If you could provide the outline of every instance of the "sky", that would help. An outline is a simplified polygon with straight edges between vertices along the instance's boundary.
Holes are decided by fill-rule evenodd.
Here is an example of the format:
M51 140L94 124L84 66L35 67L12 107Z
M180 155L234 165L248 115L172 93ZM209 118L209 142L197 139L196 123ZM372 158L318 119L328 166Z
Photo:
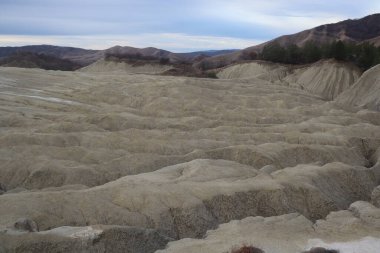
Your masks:
M338 22L349 18L353 19L380 12L380 0L355 1L351 0L263 0L129 0L0 0L0 46L14 46L44 44L79 47L91 49L105 49L116 45L140 47L147 47L151 46L176 52L184 52L217 49L237 49L255 45L285 34L290 34L324 24Z

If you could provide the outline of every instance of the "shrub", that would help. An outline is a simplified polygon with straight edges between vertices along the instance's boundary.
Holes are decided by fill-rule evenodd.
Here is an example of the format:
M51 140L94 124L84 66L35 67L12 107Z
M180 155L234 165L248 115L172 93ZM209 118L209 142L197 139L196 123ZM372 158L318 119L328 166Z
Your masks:
M216 73L214 72L208 72L207 74L207 78L212 78L217 79L218 78Z

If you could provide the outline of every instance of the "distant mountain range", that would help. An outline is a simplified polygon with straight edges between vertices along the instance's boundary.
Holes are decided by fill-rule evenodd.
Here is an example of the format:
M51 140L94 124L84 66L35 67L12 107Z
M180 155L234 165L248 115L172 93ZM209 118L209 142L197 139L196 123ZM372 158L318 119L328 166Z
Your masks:
M86 66L109 55L120 55L125 57L138 55L147 58L165 59L172 63L183 63L194 64L194 67L201 69L212 69L222 67L237 62L243 61L251 58L251 56L261 51L265 45L275 42L282 46L286 46L292 44L302 46L311 41L321 44L328 43L339 40L347 42L358 43L368 42L380 47L380 14L374 14L360 19L352 20L351 19L336 23L323 25L291 35L287 35L279 37L259 45L254 46L241 50L214 50L184 53L176 53L152 47L144 48L140 48L116 46L105 50L90 50L78 48L46 45L15 47L0 47L0 66L5 62L10 66L20 67L27 66L40 66L37 64L33 64L33 60L41 62L41 55L47 55L64 60L71 61L73 66ZM20 52L28 52L36 54L32 57L29 55L13 55ZM30 63L25 64L25 56ZM20 64L17 59L24 61ZM12 56L12 59L5 59ZM53 61L57 62L57 58Z
M203 59L205 58L237 51L238 50L213 50L184 53L175 53L168 51L151 47L145 48L123 47L117 46L104 50L89 50L80 48L55 46L49 45L38 45L34 46L10 47L0 47L0 66L27 67L37 67L41 66L40 62L43 55L48 56L55 62L59 59L73 62L72 63L73 67L76 65L84 67L101 59L107 54L132 55L137 54L145 56L160 58L165 58L170 60L170 62L178 62L185 61L190 62ZM33 53L33 58L31 54L25 54L26 52ZM63 70L67 70L66 66ZM43 64L44 67L47 64Z

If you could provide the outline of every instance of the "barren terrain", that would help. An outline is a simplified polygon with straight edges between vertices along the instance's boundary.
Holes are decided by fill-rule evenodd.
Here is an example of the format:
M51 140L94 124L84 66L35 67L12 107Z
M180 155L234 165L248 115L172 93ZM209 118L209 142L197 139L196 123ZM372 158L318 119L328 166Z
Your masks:
M259 64L246 66L233 66L220 72L219 79L156 76L158 69L151 66L146 70L140 66L134 74L133 68L101 71L102 66L96 63L86 71L67 72L12 68L0 68L0 195L0 245L0 252L156 252L227 252L237 245L254 244L269 253L301 252L315 246L340 249L342 253L353 253L352 249L364 241L367 246L361 253L374 253L380 242L380 179L380 130L379 93L379 66L366 72L361 80L359 70L332 62L322 63L296 70L285 67L264 67ZM355 93L359 83L365 84L361 93Z

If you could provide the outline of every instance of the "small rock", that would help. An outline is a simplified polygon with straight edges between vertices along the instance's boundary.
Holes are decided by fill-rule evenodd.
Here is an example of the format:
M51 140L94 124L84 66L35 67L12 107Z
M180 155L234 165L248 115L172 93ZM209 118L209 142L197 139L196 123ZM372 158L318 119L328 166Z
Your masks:
M267 165L263 167L259 170L268 174L272 174L271 173L279 170L280 169L273 165Z
M258 248L251 246L243 246L243 247L232 251L232 253L265 253L264 251Z
M327 249L320 247L315 247L313 248L308 251L304 252L305 253L339 253L339 251L335 250Z
M4 185L0 183L0 195L4 194L6 191L6 189Z
M14 228L18 230L26 231L31 232L38 232L39 230L38 226L35 221L32 220L27 218L19 218L14 224Z

